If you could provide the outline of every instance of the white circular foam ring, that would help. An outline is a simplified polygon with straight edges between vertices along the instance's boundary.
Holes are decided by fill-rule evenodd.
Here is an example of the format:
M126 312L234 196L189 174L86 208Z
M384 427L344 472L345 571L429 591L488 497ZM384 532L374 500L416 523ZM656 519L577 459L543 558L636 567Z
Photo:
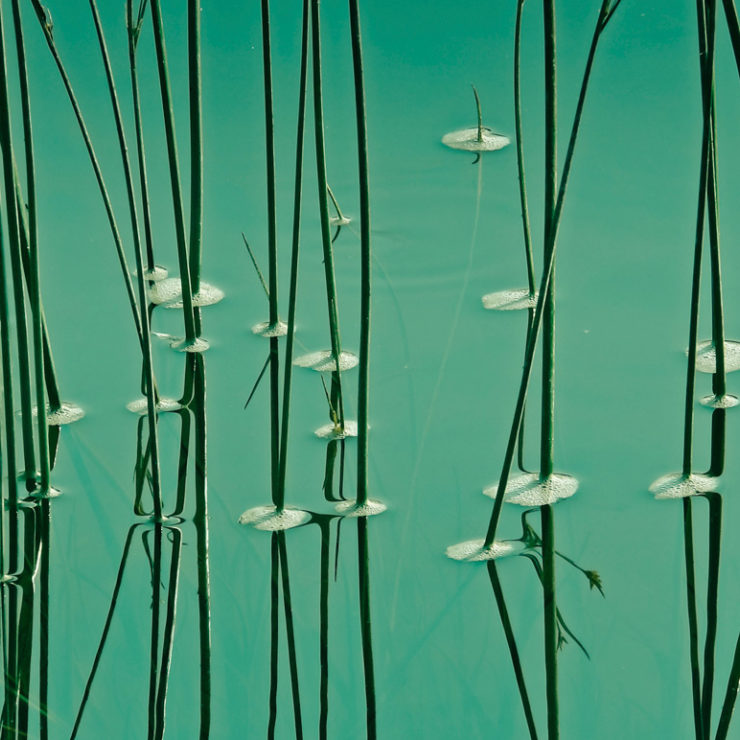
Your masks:
M537 297L537 293L531 298L528 289L519 289L503 290L484 295L482 298L483 307L488 310L508 311L529 309L536 307Z
M358 426L356 421L352 420L345 420L343 429L339 428L332 422L324 425L315 430L314 434L321 439L334 440L338 440L357 437L358 433Z
M712 373L716 372L716 352L712 341L708 340L697 344L696 369L701 372L708 373ZM723 344L725 357L725 372L732 372L740 369L740 342L729 340L725 340Z
M454 149L475 152L486 152L499 150L507 146L511 143L507 136L493 132L489 127L483 127L480 131L480 136L478 126L451 132L443 136L442 143L447 146Z
M512 540L496 541L490 546L486 548L484 539L473 539L450 546L446 549L446 556L454 560L464 562L481 562L499 559L519 554L526 549L524 543L520 540Z
M387 510L387 506L382 502L373 499L369 499L363 504L359 506L355 500L350 499L337 503L335 509L338 513L348 518L354 518L374 516L382 513Z
M737 396L730 394L725 394L721 396L711 395L703 397L700 401L701 404L707 407L715 409L728 409L737 406L740 402Z
M311 352L295 359L293 364L300 367L310 368L318 372L334 372L336 369L336 364L331 350ZM359 362L359 358L355 354L348 352L341 352L339 356L339 370L344 371L349 370L357 366Z
M46 411L47 426L60 426L70 424L82 419L85 415L85 411L79 406L75 404L64 401L59 409L53 410L47 404ZM33 412L34 417L38 415L37 407L34 407Z
M578 488L578 480L572 476L561 474L553 474L543 479L536 473L527 473L513 478L508 481L504 500L508 503L529 507L549 505L574 495ZM498 491L498 483L484 489L483 493L492 498L496 498Z
M250 508L240 516L238 522L243 525L250 525L257 529L265 531L282 531L300 526L309 521L312 516L309 512L285 506L282 511L278 511L274 505L268 505Z
M650 485L649 490L657 500L674 499L682 499L712 491L718 487L719 478L697 473L686 475L679 473L673 473L661 477Z
M181 338L173 339L170 344L171 348L175 349L176 351L190 353L199 353L204 352L209 349L210 346L208 341L199 337L192 340L183 339Z
M178 309L183 307L182 296L182 290L180 278L165 278L153 284L149 290L149 300L156 305L171 309ZM192 306L201 307L212 305L221 301L224 297L223 291L205 282L201 282L199 291L192 296Z
M251 331L256 335L268 338L287 336L288 331L288 326L286 322L278 321L275 325L267 321L265 322L261 322L252 326Z
M158 413L176 412L183 408L181 403L176 399L164 397L160 397L155 410ZM127 404L126 408L130 411L137 414L144 415L148 413L148 399L141 397Z

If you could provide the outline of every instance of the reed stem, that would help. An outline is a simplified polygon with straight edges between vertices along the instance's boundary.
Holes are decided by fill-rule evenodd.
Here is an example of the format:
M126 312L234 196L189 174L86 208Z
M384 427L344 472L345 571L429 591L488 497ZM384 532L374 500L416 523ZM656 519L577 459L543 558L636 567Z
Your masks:
M684 550L687 593L687 603L689 634L689 645L691 672L693 709L696 740L703 740L704 736L702 722L701 699L701 682L698 649L698 625L696 603L695 565L693 535L693 520L691 504L691 498L682 499L683 511Z
M611 19L618 3L611 5L610 0L602 0L602 2L587 59L565 159L550 232L548 237L552 244L552 249L546 250L547 258L543 270L533 324L528 340L520 386L498 487L499 494L495 499L484 545L486 549L493 544L518 437L519 428L521 424L537 341L542 322L544 305L549 291L550 283L557 247L557 235L578 133L596 51L601 34Z
M171 189L174 211L174 220L182 294L184 322L186 337L186 344L193 344L197 337L194 313L187 240L185 230L183 199L180 181L179 160L175 130L175 125L163 24L160 5L160 0L151 0L150 5L153 26L156 55L168 156Z
M311 0L312 56L314 123L316 150L319 207L329 322L332 354L336 368L331 379L337 384L339 401L337 408L340 429L344 430L344 414L341 381L340 359L341 349L332 239L329 216L328 191L323 114L320 26L320 0Z
M296 149L292 238L287 337L284 360L284 372L282 402L282 417L280 427L279 462L279 478L275 503L276 507L281 510L284 506L287 468L288 433L289 427L293 365L292 361L294 348L299 260L301 208L302 195L305 118L307 87L309 28L309 0L304 0L303 7L302 33Z
M360 337L358 395L357 505L365 505L368 498L368 431L371 295L371 265L372 261L370 215L368 139L359 4L359 0L349 0L349 7L354 77L361 221L361 282ZM479 100L474 87L479 117L479 136L482 136Z

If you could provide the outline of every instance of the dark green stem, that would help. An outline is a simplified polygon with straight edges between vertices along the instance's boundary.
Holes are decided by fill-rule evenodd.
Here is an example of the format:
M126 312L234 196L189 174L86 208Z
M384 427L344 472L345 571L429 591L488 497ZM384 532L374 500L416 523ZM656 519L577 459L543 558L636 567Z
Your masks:
M189 81L190 94L189 103L190 125L190 164L191 168L190 179L190 248L189 257L191 288L194 294L198 293L200 285L203 215L203 155L202 132L202 98L200 36L200 0L188 0L188 39Z
M287 467L288 434L290 415L291 391L293 369L292 362L294 345L299 261L301 204L302 198L304 135L307 86L308 51L309 33L309 7L308 0L304 0L303 9L301 56L295 168L294 199L289 299L288 320L284 365L282 416L280 427L279 462L279 478L275 503L278 509L284 508Z
M336 368L332 376L339 389L339 397L338 412L340 427L344 429L344 415L341 388L341 372L339 362L341 351L334 263L327 193L326 159L323 114L322 72L321 66L320 17L320 0L311 0L313 95L319 206L329 322L332 354Z
M558 688L557 673L557 617L555 575L554 521L551 505L541 506L542 534L543 580L543 601L546 683L548 740L557 740L559 733Z
M153 25L156 54L168 156L171 187L174 211L174 217L183 306L184 322L187 343L193 343L197 337L194 314L187 241L185 231L184 213L175 127L163 25L160 4L160 0L151 0L150 6Z
M368 498L368 419L370 330L371 312L371 265L372 261L370 217L368 147L365 95L360 20L358 0L349 0L349 8L353 59L357 137L361 224L361 286L360 331L358 398L357 506L365 505ZM479 103L476 90L476 99Z

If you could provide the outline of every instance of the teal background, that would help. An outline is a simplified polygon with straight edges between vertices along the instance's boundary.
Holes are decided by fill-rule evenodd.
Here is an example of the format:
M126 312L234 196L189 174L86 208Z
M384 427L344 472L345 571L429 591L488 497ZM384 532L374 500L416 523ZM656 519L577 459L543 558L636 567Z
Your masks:
M470 83L479 89L486 124L513 137L512 57L515 3L399 3L371 0L362 5L369 123L375 267L371 391L371 494L389 504L388 513L369 522L379 738L525 738L526 729L506 646L485 569L445 559L447 545L484 534L491 506L480 490L498 478L521 369L525 315L483 312L480 295L525 283L514 147L483 157L480 220L472 242L479 170L469 155L442 148L441 135L476 122ZM690 285L701 129L694 4L624 1L603 38L596 61L560 235L557 280L556 469L579 477L580 492L555 508L557 548L603 577L606 599L588 590L584 577L559 563L558 600L565 619L592 654L589 662L571 642L559 655L562 738L689 738L693 736L680 503L653 501L646 488L655 478L680 466ZM240 239L242 230L266 265L266 216L259 4L203 1L205 172L204 278L226 291L224 303L204 311L207 353L213 665L212 738L263 737L267 729L269 653L269 536L236 525L241 511L269 500L268 398L265 387L246 412L242 407L267 352L248 327L266 318L267 305ZM50 736L68 737L103 624L131 513L136 429L124 405L138 394L137 343L101 203L75 122L35 19L26 9L37 144L43 292L63 395L86 408L86 420L65 429L53 481L66 495L53 504ZM345 4L331 0L322 5L329 182L353 223L335 244L344 346L357 350L359 299L359 217L348 23ZM134 553L80 737L142 737L146 729L150 574L140 543ZM330 585L330 738L362 737L365 722L354 525L344 524L338 578ZM127 236L123 182L99 57L86 2L53 3L54 33L80 99ZM301 4L272 3L282 297L287 292ZM721 203L727 336L738 337L738 218L734 203L740 169L739 83L724 29L720 28L717 69ZM318 530L308 526L287 534L306 736L315 737L318 723ZM176 634L167 707L167 737L196 736L198 662L194 530L186 521ZM325 401L316 375L296 371L288 481L289 503L329 512L321 496L324 445L310 433L325 417ZM526 3L522 57L526 152L537 267L541 267L543 128L541 21L537 3ZM716 687L718 713L737 636L737 433L737 411L729 413ZM311 125L308 127L298 337L307 350L328 347ZM545 707L540 588L528 563L516 559L500 567L539 726L544 729ZM174 237L148 18L139 51L159 262L176 272ZM566 0L558 4L559 124L562 157L598 5ZM165 21L182 156L187 152L186 33L183 3L166 2ZM123 3L100 3L123 100L128 96ZM182 360L162 344L154 357L161 389L178 394ZM282 636L278 737L294 737L285 642ZM165 414L161 420L165 483L174 489L178 425ZM696 407L696 469L708 465L709 410ZM706 554L706 505L695 502L698 563ZM500 533L518 537L520 509L506 507ZM178 333L178 312L155 312L155 329ZM534 466L537 419L530 413L528 459ZM699 377L697 395L709 393L709 378ZM702 314L702 336L709 336L708 307Z

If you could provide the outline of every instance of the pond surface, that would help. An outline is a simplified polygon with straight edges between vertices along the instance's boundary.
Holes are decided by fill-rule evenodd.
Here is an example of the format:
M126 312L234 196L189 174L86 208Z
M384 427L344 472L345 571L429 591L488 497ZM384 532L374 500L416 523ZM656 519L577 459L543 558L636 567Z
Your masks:
M313 433L330 419L319 373L298 366L294 373L285 500L314 514L307 525L273 535L237 523L244 510L270 503L270 400L266 375L246 409L245 404L268 355L269 340L251 331L268 317L267 299L242 241L242 232L267 272L267 220L260 4L202 2L204 186L203 278L226 294L201 314L210 349L196 359L176 352L155 335L153 365L161 395L178 398L189 380L197 387L190 410L158 416L164 513L184 499L181 516L157 527L132 509L139 481L144 509L152 506L140 459L147 440L146 422L125 408L141 394L141 357L105 213L76 122L32 9L24 8L36 148L42 291L61 394L85 409L85 419L62 428L51 481L64 495L6 517L6 559L10 556L9 521L16 516L30 587L4 586L5 644L16 635L27 684L28 737L69 738L79 714L78 738L298 737L360 738L376 731L379 738L527 738L525 716L487 565L445 558L448 546L485 535L493 502L481 492L498 481L519 388L528 312L483 310L483 295L527 286L515 146L476 156L442 146L442 135L477 123L471 83L480 95L483 123L514 141L513 56L515 5L365 2L362 11L369 130L373 251L373 305L370 386L370 495L389 507L380 517L339 518L329 498L355 497L356 439L329 443ZM557 550L602 580L604 597L567 561L557 558L557 605L570 632L557 655L561 738L695 738L682 501L654 499L647 489L656 478L681 469L692 268L702 130L695 5L624 1L601 37L559 233L556 284L554 471L578 478L578 491L552 508ZM738 410L726 411L725 468L710 497L692 497L701 676L714 676L712 733L720 716L738 637L738 584ZM321 6L328 183L349 221L333 247L343 349L359 352L360 218L349 20L344 2ZM95 144L133 266L124 181L100 56L87 2L50 3L56 38ZM281 317L287 316L301 21L299 3L273 2L271 9ZM740 186L740 90L724 17L719 13L716 51L719 189L726 337L740 338L740 219L732 201ZM496 563L540 738L548 736L542 587L530 560L513 556ZM308 107L295 355L330 348L317 196L313 117ZM542 9L527 2L522 31L522 105L535 267L542 270L544 155ZM149 12L138 50L157 262L178 276L177 252ZM598 3L558 2L559 156L562 165ZM185 8L163 5L185 193L188 181L187 30ZM134 144L123 3L100 3L132 152ZM693 470L710 468L712 411L697 402L711 391L711 375L696 374ZM714 666L704 667L704 636L716 602L707 595L710 548L717 547L719 506L723 520ZM540 355L527 399L524 467L539 465ZM155 308L153 331L182 337L182 310ZM705 254L698 339L711 337L709 258ZM520 538L522 507L504 505L497 537ZM343 373L346 417L357 418L357 370ZM324 489L328 444L337 455L331 497ZM21 158L20 113L13 107L17 158ZM13 49L9 3L4 30ZM740 392L736 377L728 375L728 392ZM540 532L536 510L527 521Z

